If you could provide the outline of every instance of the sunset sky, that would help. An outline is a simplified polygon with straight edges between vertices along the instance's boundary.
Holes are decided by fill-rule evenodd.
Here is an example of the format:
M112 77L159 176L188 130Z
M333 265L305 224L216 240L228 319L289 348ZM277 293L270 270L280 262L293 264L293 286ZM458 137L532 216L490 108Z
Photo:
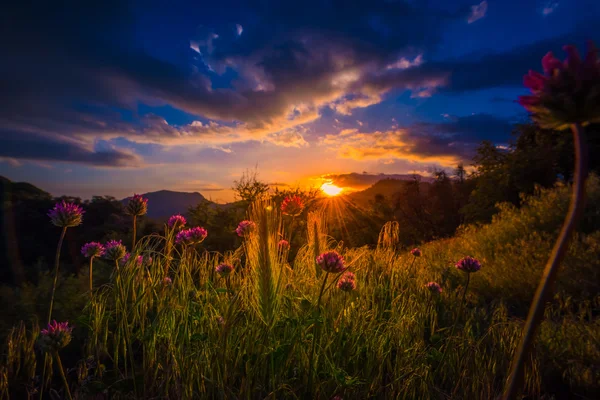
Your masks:
M322 174L342 175L333 181L353 187L352 174L428 173L434 167L451 167L461 160L468 164L476 147L484 138L504 146L510 139L511 124L528 118L515 99L525 92L521 78L530 69L541 70L540 59L550 49L562 58L561 45L572 43L582 47L587 39L600 40L600 0L526 0L298 1L142 1L62 2L71 4L58 9L53 1L12 1L6 12L3 5L0 42L0 174L12 180L30 182L55 195L69 194L88 198L97 193L119 197L162 189L199 192L220 202L232 200L231 184L245 170L257 166L261 179L269 183L320 184Z

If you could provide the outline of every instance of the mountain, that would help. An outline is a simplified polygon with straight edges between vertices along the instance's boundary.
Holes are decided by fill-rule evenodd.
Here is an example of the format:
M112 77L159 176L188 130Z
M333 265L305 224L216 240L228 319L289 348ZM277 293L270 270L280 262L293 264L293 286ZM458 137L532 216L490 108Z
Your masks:
M31 184L24 182L14 182L0 175L0 203L6 203L10 202L15 203L22 200L35 199L51 199L52 197L50 194L42 190Z
M410 175L410 179L395 179L389 178L380 180L366 189L365 190L353 192L346 195L347 198L353 201L358 205L364 207L369 207L374 200L376 195L382 195L389 200L390 199L403 190L405 184L413 179L413 175ZM427 190L430 184L430 179L421 179L420 183L422 190Z
M415 176L422 182L432 182L433 178L424 176L417 174L386 174L382 173L380 174L358 173L349 173L345 174L331 174L322 176L323 179L332 181L332 183L340 187L349 187L354 189L363 190L383 180L390 180L405 181L414 179Z
M148 199L148 217L158 219L164 219L176 214L185 214L191 206L195 206L200 203L208 200L198 192L180 192L164 190L153 192L143 194L142 196ZM129 197L120 201L125 205L128 203Z

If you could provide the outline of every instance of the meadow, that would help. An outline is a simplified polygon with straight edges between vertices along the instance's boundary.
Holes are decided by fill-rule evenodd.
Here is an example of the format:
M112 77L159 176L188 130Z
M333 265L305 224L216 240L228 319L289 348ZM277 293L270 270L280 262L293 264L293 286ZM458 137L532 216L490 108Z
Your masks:
M242 246L222 254L202 249L206 230L186 230L180 219L165 225L164 233L140 237L126 258L124 246L112 242L90 259L91 278L85 270L77 276L59 276L52 319L70 324L44 335L54 274L43 273L38 284L0 292L1 303L15 305L2 310L4 324L17 322L7 335L0 362L0 398L42 398L46 398L255 399L333 399L395 398L400 399L491 399L501 395L531 299L569 204L570 186L560 185L523 198L521 208L503 204L491 223L463 228L452 238L430 242L412 251L398 245L399 223L389 222L382 229L377 247L350 248L330 237L323 209L308 213L304 224L298 224L300 202L292 198L280 203L258 200L248 209L247 222L239 225L237 234L244 238ZM525 372L525 398L598 398L600 394L600 230L600 181L594 174L587 181L587 204L579 232L571 243L562 267L553 301L549 304ZM460 269L465 256L475 257L481 269ZM303 244L294 257L288 253L292 233ZM132 215L145 211L134 206Z

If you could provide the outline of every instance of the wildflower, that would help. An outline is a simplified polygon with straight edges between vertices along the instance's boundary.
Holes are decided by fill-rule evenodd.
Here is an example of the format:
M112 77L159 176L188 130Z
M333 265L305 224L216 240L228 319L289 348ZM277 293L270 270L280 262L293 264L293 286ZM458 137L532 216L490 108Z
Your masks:
M597 57L597 50L590 41L585 61L582 61L577 50L574 46L564 46L563 48L568 55L565 61L561 62L550 52L545 55L542 60L543 74L531 70L524 78L524 85L530 89L533 94L519 97L519 103L531 113L532 119L538 123L542 128L563 130L569 128L571 124L579 123L584 125L600 122L600 61Z
M415 248L411 250L411 254L416 257L420 257L421 255L422 254L420 249L419 248Z
M283 239L281 239L278 243L278 248L282 250L286 250L290 248L290 244L287 240Z
M218 324L221 325L225 325L225 320L222 316L218 316L216 319Z
M166 285L171 285L172 283L172 279L168 276L163 279L163 283Z
M205 228L199 227L195 227L186 230L180 231L176 236L176 243L181 244L192 245L200 243L207 237L207 232Z
M282 213L288 215L292 216L296 216L300 215L304 207L302 200L299 195L292 195L294 196L289 196L284 199L282 203L281 208Z
M127 213L133 216L141 216L147 214L147 206L148 200L140 195L134 193L134 196L129 199L127 206Z
M112 240L105 243L105 252L104 257L110 260L119 260L124 257L128 254L124 246L121 241Z
M429 282L424 286L432 293L437 294L441 294L443 290L439 284L435 282Z
M187 222L185 218L181 215L174 215L169 218L168 223L167 223L169 228L174 229L181 229L185 226Z
M62 202L56 203L53 209L47 214L50 218L52 223L56 226L65 228L79 226L82 222L82 216L84 212L81 207L73 203L68 203L63 200Z
M241 237L247 237L250 233L254 231L256 227L256 224L252 221L246 220L239 222L238 226L235 231L236 231L237 235Z
M46 329L42 329L40 333L39 342L40 348L45 352L53 352L61 349L68 345L72 338L72 327L68 327L68 322L57 323L54 319L51 323L49 323Z
M350 272L345 272L342 276L338 281L337 286L340 290L344 291L349 292L355 289L356 287L356 278L354 273Z
M316 258L316 262L324 271L334 273L339 273L345 269L343 257L335 251L330 251L321 254Z
M81 247L81 253L87 258L99 257L103 255L105 251L104 247L101 243L95 242L90 242Z
M223 263L223 264L218 265L215 269L216 272L223 277L224 277L228 276L232 271L233 273L234 268L232 265Z
M131 256L132 255L128 252L126 252L124 256L119 260L119 263L122 267L123 266L127 263Z
M476 259L469 256L462 258L461 260L456 263L455 267L460 270L469 273L471 273L479 271L481 267L481 263Z
M150 256L138 256L138 264L141 265L149 266L152 264L153 260L154 259Z

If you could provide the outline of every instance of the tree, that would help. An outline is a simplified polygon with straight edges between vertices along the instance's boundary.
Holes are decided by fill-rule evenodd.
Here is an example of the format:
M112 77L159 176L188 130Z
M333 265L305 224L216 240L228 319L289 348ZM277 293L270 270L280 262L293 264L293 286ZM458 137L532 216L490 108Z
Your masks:
M234 181L234 186L232 187L237 197L248 204L265 197L269 191L269 185L263 182L258 179L258 172L256 168L252 171L248 169L244 172L239 180Z

